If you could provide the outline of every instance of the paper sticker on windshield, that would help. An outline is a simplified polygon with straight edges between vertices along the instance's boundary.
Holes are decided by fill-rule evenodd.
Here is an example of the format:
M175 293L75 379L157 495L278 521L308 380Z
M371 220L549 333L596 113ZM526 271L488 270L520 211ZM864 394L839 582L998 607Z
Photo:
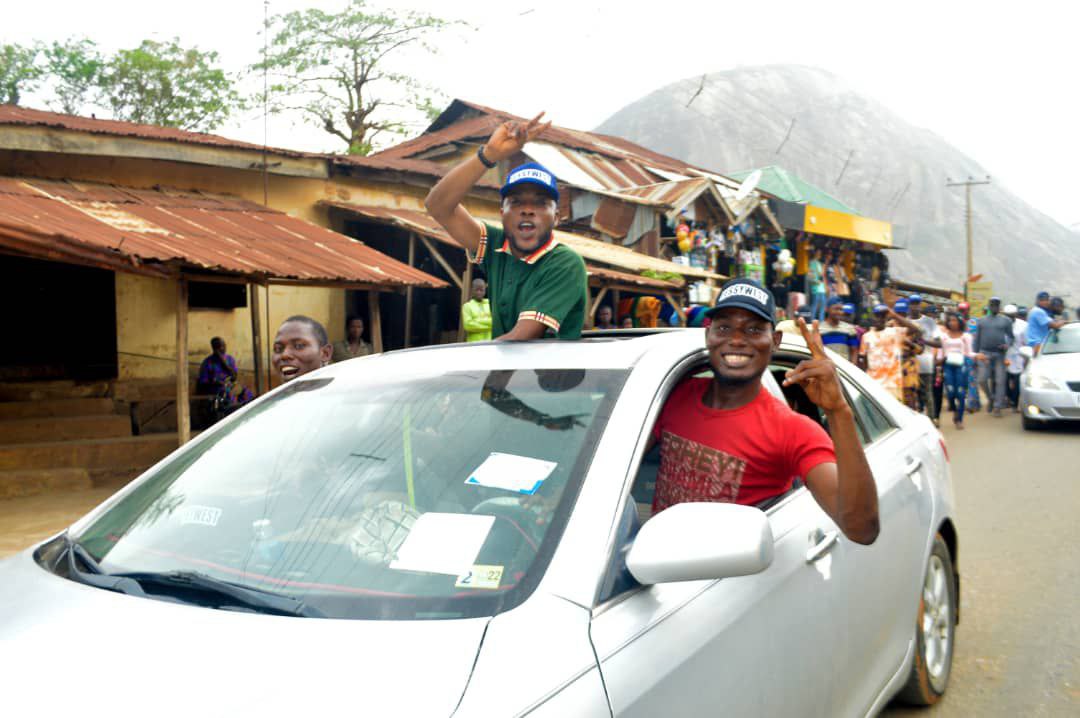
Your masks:
M454 585L458 588L473 589L498 589L504 569L502 565L473 565L470 570L458 576Z
M211 527L216 527L220 518L222 513L222 509L215 507L195 505L190 505L182 508L178 515L181 524L185 525L192 524L203 525Z
M557 463L505 453L492 452L486 460L465 480L466 484L497 488L527 495L533 495L557 467Z
M418 517L398 550L396 559L390 563L390 568L460 576L469 571L487 538L496 517L488 515L480 515L428 512Z

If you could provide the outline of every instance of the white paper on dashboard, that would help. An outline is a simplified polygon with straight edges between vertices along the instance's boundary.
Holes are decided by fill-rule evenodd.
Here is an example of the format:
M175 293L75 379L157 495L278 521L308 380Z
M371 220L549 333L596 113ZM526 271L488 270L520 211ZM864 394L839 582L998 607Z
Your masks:
M547 461L505 453L492 452L486 460L470 474L464 483L502 489L528 495L534 494L557 466L556 462Z
M398 550L396 559L390 563L390 568L460 576L471 568L485 541L495 520L495 516L429 512L419 516Z

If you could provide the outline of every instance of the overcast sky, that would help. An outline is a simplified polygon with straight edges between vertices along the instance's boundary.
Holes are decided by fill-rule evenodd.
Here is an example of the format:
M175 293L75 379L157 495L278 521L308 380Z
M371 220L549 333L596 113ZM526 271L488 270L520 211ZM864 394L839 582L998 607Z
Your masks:
M1080 3L1071 0L1010 2L941 0L904 2L772 0L765 2L699 2L672 0L651 3L599 0L479 0L455 3L433 0L397 0L380 6L423 10L469 22L471 29L457 29L440 37L438 58L409 59L407 71L447 94L524 115L543 109L557 124L589 130L628 103L672 81L742 65L793 63L825 68L894 110L911 123L935 131L973 158L1027 201L1066 225L1080 225L1076 168L1080 166L1080 102L1076 74ZM108 51L137 45L142 39L179 37L182 43L220 51L226 68L238 70L259 58L263 0L187 0L183 2L54 0L4 3L0 42L50 41L85 34ZM269 144L311 150L340 149L332 138L316 129L281 118L270 123ZM251 114L217 130L219 134L261 143L262 119ZM344 1L271 0L271 14L312 6L333 9Z

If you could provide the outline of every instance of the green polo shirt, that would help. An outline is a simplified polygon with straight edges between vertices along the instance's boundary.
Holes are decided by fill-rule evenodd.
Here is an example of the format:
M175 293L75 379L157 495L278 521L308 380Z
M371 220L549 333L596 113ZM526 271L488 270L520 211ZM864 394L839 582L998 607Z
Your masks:
M548 329L546 336L562 339L577 339L581 336L588 299L587 278L584 262L578 254L554 238L524 259L519 259L512 254L502 227L484 222L486 232L472 261L482 266L487 278L492 317L492 337L496 338L510 331L520 319L530 319L544 324Z

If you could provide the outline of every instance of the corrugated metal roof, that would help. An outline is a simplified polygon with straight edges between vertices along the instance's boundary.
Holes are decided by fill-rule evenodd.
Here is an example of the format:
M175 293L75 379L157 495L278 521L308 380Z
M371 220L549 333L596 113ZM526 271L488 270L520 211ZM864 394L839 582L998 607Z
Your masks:
M818 206L854 215L861 214L827 192L809 183L781 167L775 165L760 168L762 175L757 187L767 192L787 201ZM757 170L747 170L731 173L731 177L741 181Z
M586 272L589 277L594 277L602 282L608 282L639 287L650 290L666 291L681 290L683 285L678 283L627 273L600 267L590 264L586 264Z
M30 178L0 177L0 246L43 258L98 263L117 269L161 274L181 268L233 274L263 280L286 280L315 283L368 284L389 288L408 286L445 287L446 283L340 234L239 198L159 189L149 190L99 184L49 181Z
M173 128L50 112L7 104L0 104L0 125L38 126L96 134L131 137L246 150L263 151L263 146L207 133L195 132ZM267 148L271 153L299 157L317 157L321 155L279 148Z
M722 275L649 256L623 247L555 229L555 237L578 252L583 258L634 272L650 270L698 278L727 279ZM323 200L321 204L342 209L372 220L396 225L406 230L420 233L459 249L459 245L451 239L444 229L425 213L418 210L376 207L335 200ZM498 223L497 218L486 221Z

